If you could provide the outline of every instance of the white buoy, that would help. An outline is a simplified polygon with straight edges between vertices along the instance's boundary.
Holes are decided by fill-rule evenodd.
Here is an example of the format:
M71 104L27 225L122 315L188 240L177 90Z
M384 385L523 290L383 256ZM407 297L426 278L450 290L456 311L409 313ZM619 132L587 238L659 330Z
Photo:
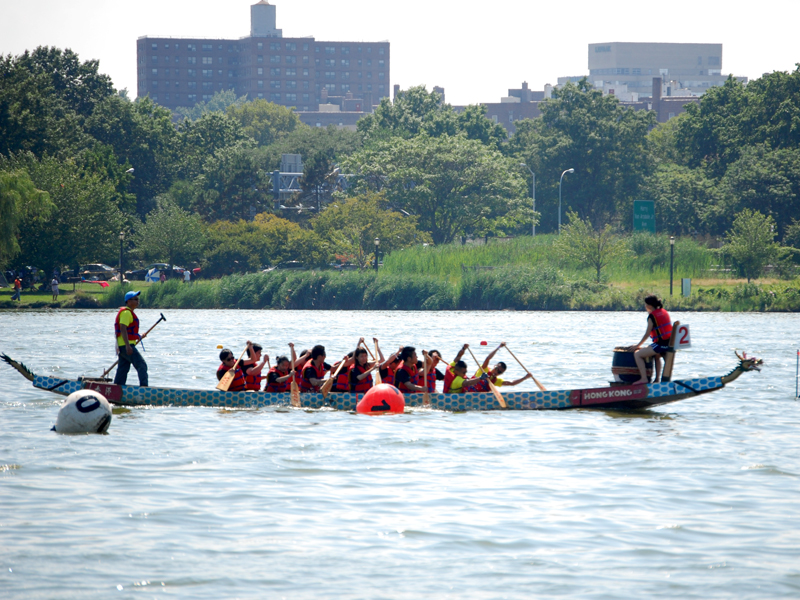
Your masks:
M112 409L106 398L98 392L91 390L80 390L69 395L59 410L56 423L53 430L61 434L105 433L108 429L112 418Z

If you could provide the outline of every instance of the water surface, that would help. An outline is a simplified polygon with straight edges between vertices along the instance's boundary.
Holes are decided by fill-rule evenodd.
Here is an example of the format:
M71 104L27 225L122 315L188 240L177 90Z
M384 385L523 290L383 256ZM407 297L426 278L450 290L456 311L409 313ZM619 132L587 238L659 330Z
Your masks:
M107 436L60 436L49 431L63 398L37 389L3 364L0 370L0 589L2 598L487 598L574 597L599 598L775 598L800 596L800 446L798 406L794 400L798 315L686 313L673 316L691 325L693 347L678 354L674 375L682 377L727 373L735 364L734 347L766 359L764 372L747 374L722 391L643 412L627 413L586 410L456 414L419 410L400 416L373 418L343 412L278 409L232 411L198 408L118 409ZM610 378L611 347L638 342L644 330L644 313L164 311L166 318L145 343L152 385L213 387L219 344L239 350L247 338L262 343L272 359L293 340L300 349L323 341L332 357L350 350L359 336L379 335L386 351L408 343L453 356L463 342L471 342L479 356L503 339L548 389L601 385ZM63 376L96 375L113 362L112 311L0 312L0 349L38 372ZM161 311L140 310L143 329L155 321ZM503 352L513 378L523 371Z

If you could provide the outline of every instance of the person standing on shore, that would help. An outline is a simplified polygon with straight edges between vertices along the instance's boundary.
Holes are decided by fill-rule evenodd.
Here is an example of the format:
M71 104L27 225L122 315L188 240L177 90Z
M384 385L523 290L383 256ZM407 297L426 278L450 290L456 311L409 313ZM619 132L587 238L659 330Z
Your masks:
M14 287L15 291L10 300L16 300L21 302L21 295L22 283L18 276L14 280Z
M54 276L51 282L51 288L53 296L52 298L54 302L58 299L59 293L59 282L57 276Z
M138 307L140 291L130 291L125 294L125 305L119 309L115 319L115 333L117 338L118 354L119 361L114 381L118 385L125 385L131 365L133 365L137 372L140 386L148 387L148 374L146 362L138 351L136 346L141 339L139 332L139 320L134 311Z

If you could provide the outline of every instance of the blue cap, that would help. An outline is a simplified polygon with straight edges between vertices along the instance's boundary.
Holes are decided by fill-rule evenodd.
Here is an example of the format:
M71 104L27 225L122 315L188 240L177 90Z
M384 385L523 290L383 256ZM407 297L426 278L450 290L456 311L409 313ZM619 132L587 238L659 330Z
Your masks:
M139 291L130 291L125 294L125 302L127 302L130 300L139 296L141 292Z

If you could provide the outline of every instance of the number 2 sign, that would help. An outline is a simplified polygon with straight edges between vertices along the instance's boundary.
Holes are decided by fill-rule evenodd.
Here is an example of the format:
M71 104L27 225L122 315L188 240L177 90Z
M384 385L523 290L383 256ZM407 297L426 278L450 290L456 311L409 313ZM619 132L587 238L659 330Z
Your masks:
M685 324L680 324L677 329L676 334L676 339L675 348L680 349L691 348L691 340L689 326Z

